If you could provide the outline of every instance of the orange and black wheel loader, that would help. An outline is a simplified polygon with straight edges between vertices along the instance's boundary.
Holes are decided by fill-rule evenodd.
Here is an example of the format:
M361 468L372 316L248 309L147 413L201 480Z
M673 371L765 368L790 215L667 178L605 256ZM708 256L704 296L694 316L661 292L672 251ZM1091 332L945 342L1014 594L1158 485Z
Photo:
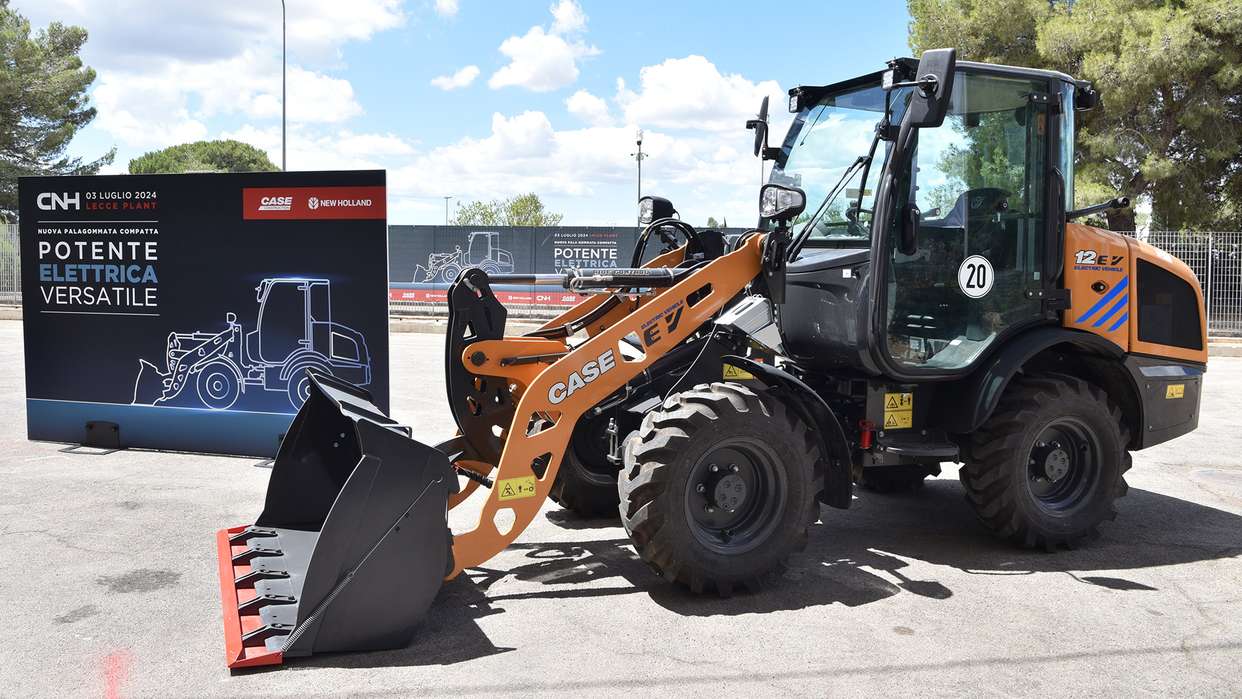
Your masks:
M574 510L616 509L639 556L668 581L721 594L762 585L805 541L821 505L849 508L855 483L874 488L911 487L952 461L981 524L1022 546L1054 549L1087 541L1116 511L1131 453L1195 429L1207 356L1202 292L1187 265L1137 239L1072 222L1127 203L1121 199L1073 211L1074 115L1099 100L1090 84L1056 72L957 61L953 50L943 48L840 83L791 89L792 125L780 146L768 146L766 100L754 128L756 154L775 162L760 195L760 226L737 239L686 225L669 201L650 196L639 203L645 227L629 268L572 270L562 275L504 275L466 268L451 286L445 360L448 400L458 433L434 448L411 439L411 431L382 413L365 390L312 373L308 398L279 449L262 512L254 523L218 532L219 569L229 668L258 666L319 652L389 648L406 644L443 581L486 562L520 536L550 496ZM495 282L561 285L593 295L533 333L505 336L506 312L489 287ZM471 528L451 534L446 513L470 500L479 513Z

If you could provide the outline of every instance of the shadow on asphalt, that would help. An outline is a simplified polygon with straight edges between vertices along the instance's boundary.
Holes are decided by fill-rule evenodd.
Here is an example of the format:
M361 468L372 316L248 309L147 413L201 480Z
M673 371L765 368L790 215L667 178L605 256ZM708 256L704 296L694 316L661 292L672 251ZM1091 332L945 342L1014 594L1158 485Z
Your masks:
M951 480L933 480L915 492L886 495L862 490L849 511L821 508L821 521L813 525L807 550L795 556L783 579L757 593L742 592L726 599L696 595L659 579L636 555L616 524L607 520L575 521L549 511L549 519L576 529L595 528L612 537L589 542L515 543L509 548L523 552L526 562L508 570L477 568L445 585L411 645L402 650L375 653L316 656L301 664L346 667L453 664L514 650L493 645L475 621L504 611L505 601L645 594L665 609L687 616L733 615L788 610L836 604L854 608L904 593L942 601L954 593L940 581L919 579L906 572L909 559L952 568L974 575L1000 576L1063 572L1081 584L1137 593L1157 589L1114 572L1232 557L1242 553L1237 533L1242 527L1242 516L1137 488L1121 501L1118 520L1104 525L1101 538L1074 550L1051 553L1020 550L984 531L962 498L961 486ZM548 588L512 593L488 594L495 583L507 579L544 584ZM1111 571L1113 576L1089 575L1093 571Z

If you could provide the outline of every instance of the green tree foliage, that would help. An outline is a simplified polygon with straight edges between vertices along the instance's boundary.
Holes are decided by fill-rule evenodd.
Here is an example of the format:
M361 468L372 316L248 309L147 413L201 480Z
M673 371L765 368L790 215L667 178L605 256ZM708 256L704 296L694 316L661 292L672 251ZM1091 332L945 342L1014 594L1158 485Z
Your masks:
M83 28L55 23L33 34L28 20L10 8L8 0L0 0L0 220L15 220L17 207L17 177L39 175L95 174L103 166L112 162L114 150L91 162L66 155L67 148L78 131L94 119L96 113L85 91L97 76L93 70L85 66L78 55L87 38L87 32Z
M721 228L721 224L717 222L715 218L709 216L706 223L706 228L709 229L717 229L717 230Z
M201 172L270 172L278 170L265 152L251 145L235 140L216 140L212 141L201 141L173 146L160 150L146 153L130 161L129 174L151 174Z
M536 194L530 193L503 200L492 200L487 202L476 200L463 204L458 204L451 224L461 226L559 226L564 218L562 214L549 212Z
M1092 204L1119 193L1152 201L1152 228L1242 228L1242 2L1228 0L908 0L911 15L910 44L915 51L942 46L957 46L959 58L1049 68L1092 81L1103 96L1100 108L1079 113L1076 194L1077 205ZM1109 225L1115 229L1133 229L1133 211L1110 215Z

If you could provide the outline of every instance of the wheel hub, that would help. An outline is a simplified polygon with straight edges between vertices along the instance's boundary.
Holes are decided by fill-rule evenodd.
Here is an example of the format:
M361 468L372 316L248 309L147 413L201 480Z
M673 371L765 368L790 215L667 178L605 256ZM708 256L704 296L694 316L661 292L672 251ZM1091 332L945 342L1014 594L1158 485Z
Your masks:
M1053 443L1044 458L1043 466L1045 474L1049 480L1055 483L1063 478L1069 473L1071 464L1071 455L1058 443Z
M746 499L747 489L745 481L737 473L731 472L717 480L712 492L713 500L716 506L728 512L732 512L738 509Z

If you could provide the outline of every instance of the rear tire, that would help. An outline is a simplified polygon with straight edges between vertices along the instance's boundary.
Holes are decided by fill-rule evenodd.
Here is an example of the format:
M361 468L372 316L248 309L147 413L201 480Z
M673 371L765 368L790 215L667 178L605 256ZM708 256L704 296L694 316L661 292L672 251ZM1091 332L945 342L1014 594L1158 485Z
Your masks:
M1070 547L1097 536L1099 523L1116 518L1115 501L1129 490L1122 474L1132 465L1127 449L1128 437L1121 412L1098 387L1071 375L1049 374L1013 380L989 420L973 435L969 458L958 473L970 502L983 524L997 534L1024 547L1052 550L1060 546Z
M606 420L596 419L580 424L571 438L550 493L551 499L562 507L583 518L611 518L617 516L619 500L617 481L619 468L607 460L609 448Z
M698 594L711 588L726 597L739 585L754 589L784 570L789 555L806 547L808 524L815 519L816 465L819 451L805 425L778 400L761 396L748 387L731 383L704 384L671 397L645 417L636 439L627 445L625 462L618 484L622 522L641 559L666 580L683 584Z

